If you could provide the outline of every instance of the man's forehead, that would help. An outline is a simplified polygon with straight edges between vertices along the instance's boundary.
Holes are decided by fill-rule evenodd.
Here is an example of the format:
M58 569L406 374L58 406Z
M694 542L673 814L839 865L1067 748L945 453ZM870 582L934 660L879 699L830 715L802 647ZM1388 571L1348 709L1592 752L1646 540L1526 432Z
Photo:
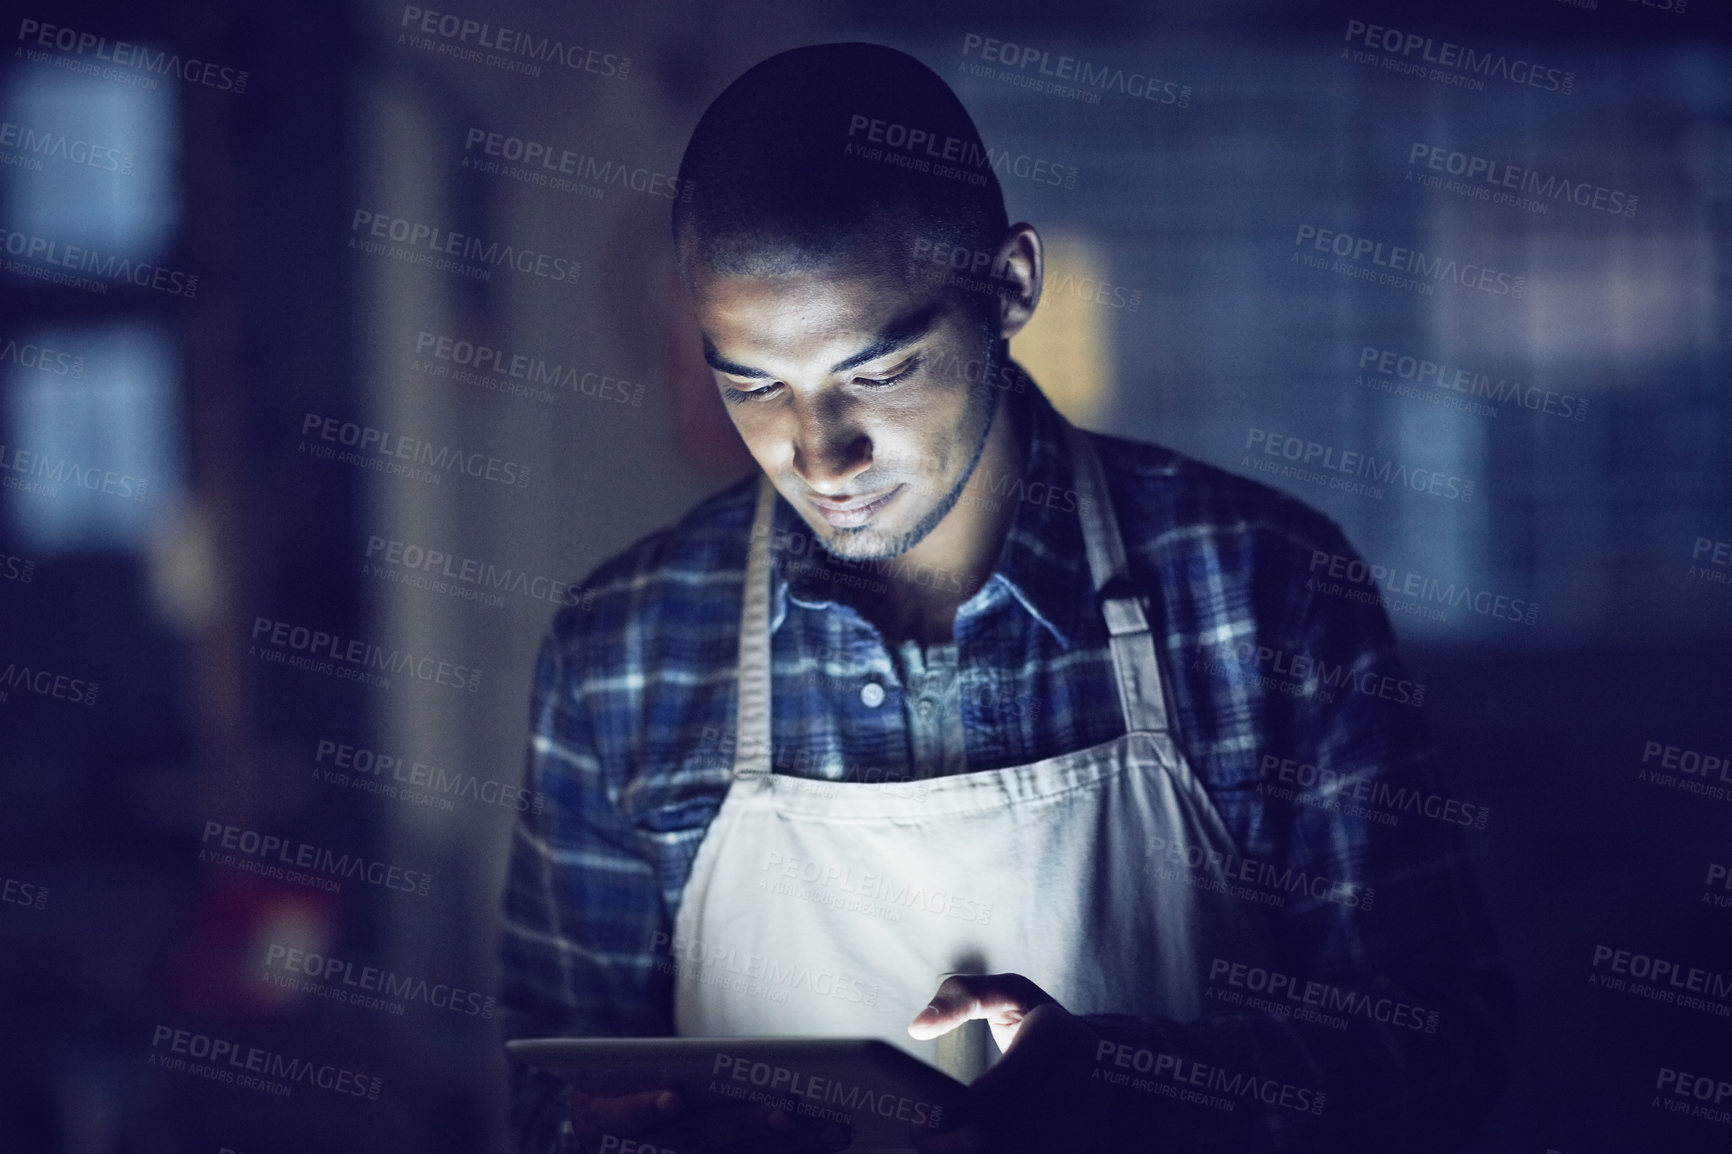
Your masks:
M773 276L707 275L693 284L698 316L707 347L740 361L755 350L774 355L816 354L838 343L858 343L888 335L906 338L913 328L929 329L944 311L942 299L929 284L870 268L833 266Z
M852 319L875 312L895 312L900 303L920 294L907 279L868 265L829 265L793 272L766 275L710 273L694 279L693 291L701 311L725 318L744 313L766 319L775 316L807 317L817 321L827 317Z

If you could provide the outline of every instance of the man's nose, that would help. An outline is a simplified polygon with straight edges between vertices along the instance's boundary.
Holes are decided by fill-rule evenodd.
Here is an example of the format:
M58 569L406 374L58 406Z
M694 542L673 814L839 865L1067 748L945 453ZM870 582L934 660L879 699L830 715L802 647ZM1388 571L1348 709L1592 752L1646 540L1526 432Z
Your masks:
M799 413L794 442L794 469L813 490L822 493L834 493L844 489L852 479L868 469L872 462L872 444L869 436L835 406L808 405Z

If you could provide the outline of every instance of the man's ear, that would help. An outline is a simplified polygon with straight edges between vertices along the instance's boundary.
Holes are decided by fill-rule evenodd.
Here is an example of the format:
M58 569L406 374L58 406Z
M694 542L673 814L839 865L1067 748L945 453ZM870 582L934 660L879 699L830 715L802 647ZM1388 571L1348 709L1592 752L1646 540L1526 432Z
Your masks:
M1044 247L1040 235L1030 223L1023 222L1012 225L996 252L993 268L998 290L998 325L1000 338L1007 340L1020 332L1033 316L1041 294L1044 270Z

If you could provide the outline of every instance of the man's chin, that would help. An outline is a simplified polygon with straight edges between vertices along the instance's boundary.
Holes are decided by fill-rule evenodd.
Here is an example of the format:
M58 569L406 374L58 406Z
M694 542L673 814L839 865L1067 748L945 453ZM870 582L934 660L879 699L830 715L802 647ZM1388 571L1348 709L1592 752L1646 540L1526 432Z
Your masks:
M875 526L865 526L855 529L840 529L824 523L813 525L809 523L815 537L826 553L835 560L852 563L864 563L891 559L908 550L914 542L907 540L907 534L891 534L883 532Z
M902 486L895 498L864 524L857 526L834 526L810 506L783 493L784 499L790 501L811 536L833 560L850 563L866 563L889 560L907 553L928 536L948 514L960 492L960 486L945 500L934 505L925 501L917 486Z

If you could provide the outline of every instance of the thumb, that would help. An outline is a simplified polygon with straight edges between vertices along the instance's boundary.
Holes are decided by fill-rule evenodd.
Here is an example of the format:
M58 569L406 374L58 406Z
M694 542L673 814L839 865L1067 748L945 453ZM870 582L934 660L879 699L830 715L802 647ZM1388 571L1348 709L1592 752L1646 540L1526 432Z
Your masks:
M908 1027L909 1036L919 1040L930 1040L949 1032L974 1017L983 1016L977 1011L979 1003L971 998L946 997L941 992L923 1009L918 1013Z

